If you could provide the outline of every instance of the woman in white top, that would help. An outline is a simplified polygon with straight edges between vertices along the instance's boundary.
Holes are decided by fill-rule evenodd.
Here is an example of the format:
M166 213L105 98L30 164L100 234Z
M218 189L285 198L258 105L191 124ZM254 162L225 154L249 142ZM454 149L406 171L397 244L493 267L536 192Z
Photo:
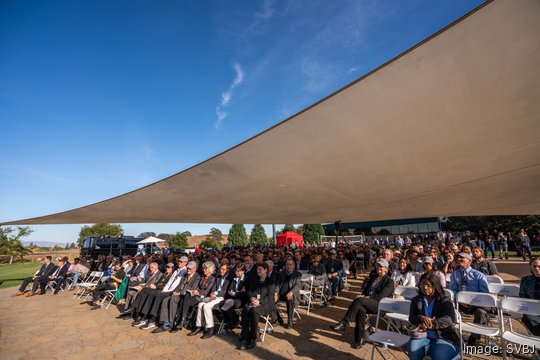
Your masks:
M416 280L414 272L411 271L411 267L404 258L399 260L398 269L392 273L391 277L394 282L394 287L401 286L416 286Z

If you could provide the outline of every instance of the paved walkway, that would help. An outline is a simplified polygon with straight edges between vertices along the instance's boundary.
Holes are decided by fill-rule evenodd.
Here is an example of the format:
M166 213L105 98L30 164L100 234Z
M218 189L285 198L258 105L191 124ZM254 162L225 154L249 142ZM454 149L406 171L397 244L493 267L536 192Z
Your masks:
M203 340L198 337L186 337L186 330L173 334L166 333L156 334L130 326L130 321L116 320L117 310L113 305L108 309L90 311L88 306L72 298L73 292L31 297L10 297L16 288L0 289L0 359L60 359L90 357L101 357L107 359L168 359L183 356L198 359L262 358L267 359L344 359L353 358L370 359L371 346L367 345L358 350L350 348L353 337L352 326L343 334L333 332L328 328L343 316L351 300L359 290L359 281L351 280L350 292L343 292L341 297L331 307L314 309L308 317L304 310L300 310L302 317L291 331L278 327L275 333L267 336L264 343L260 343L255 350L237 351L239 328L235 333ZM514 280L528 274L526 263L515 261L497 263L500 270L511 269L515 275L502 274L503 279ZM392 350L382 350L384 357L376 353L376 359L408 359L404 353Z

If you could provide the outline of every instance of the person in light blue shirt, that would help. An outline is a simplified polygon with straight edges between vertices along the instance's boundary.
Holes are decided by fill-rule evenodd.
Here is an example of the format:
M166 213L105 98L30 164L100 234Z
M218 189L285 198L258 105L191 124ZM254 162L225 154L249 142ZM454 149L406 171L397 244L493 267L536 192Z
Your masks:
M457 260L460 268L452 273L450 283L450 288L454 293L458 293L460 291L467 291L489 293L487 280L484 274L476 270L471 267L472 257L470 254L462 252L458 254Z
M468 253L462 252L457 255L457 260L460 268L451 274L450 289L455 293L462 291L478 292L483 293L489 293L487 280L484 274L476 270L471 267L472 259L472 255ZM488 316L487 312L492 310L478 307L474 307L469 305L460 304L459 311L465 313L474 315L473 323L487 325ZM476 346L480 335L476 334L471 334L467 343L468 346Z

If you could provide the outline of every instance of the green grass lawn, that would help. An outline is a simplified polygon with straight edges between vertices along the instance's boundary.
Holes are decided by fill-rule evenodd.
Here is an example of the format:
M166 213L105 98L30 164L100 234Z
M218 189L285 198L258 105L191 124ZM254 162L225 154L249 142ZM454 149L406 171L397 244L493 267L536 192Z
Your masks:
M28 263L4 264L0 264L0 288L6 288L16 286L20 286L23 278L31 276L41 267L42 263L40 262L32 262Z

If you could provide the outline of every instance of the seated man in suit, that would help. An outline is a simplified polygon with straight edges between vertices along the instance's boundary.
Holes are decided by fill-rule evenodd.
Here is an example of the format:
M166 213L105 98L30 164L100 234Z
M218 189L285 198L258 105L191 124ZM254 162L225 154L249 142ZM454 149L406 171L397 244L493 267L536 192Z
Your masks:
M67 276L67 272L71 264L67 262L65 258L59 258L57 262L57 268L48 278L48 282L54 282L54 289L53 294L58 294L60 287L64 284L66 276Z
M358 295L355 300L351 303L345 316L342 320L331 328L336 331L345 331L350 322L355 322L355 331L354 335L355 341L352 347L359 350L368 338L365 332L366 314L376 314L378 310L378 305L380 300L385 297L392 297L394 290L394 282L388 274L388 268L389 264L386 259L381 258L376 263L377 277L368 278L362 294Z
M140 256L136 256L135 259L135 263L132 267L128 273L128 276L130 276L130 281L129 285L131 286L135 286L144 283L144 279L145 279L148 268L147 263L143 262L143 258Z
M300 297L301 280L302 274L295 269L295 264L294 260L287 260L285 264L285 270L280 273L277 280L276 287L275 301L285 301L287 307L288 323L284 326L287 328L293 328L294 309L298 304ZM283 320L277 311L276 311L279 324L283 324Z
M197 313L195 326L187 336L193 336L204 330L203 329L203 316L205 324L203 339L210 338L214 333L214 323L213 308L223 301L229 287L230 282L228 266L227 264L222 264L219 269L218 276L217 276L212 290L209 295L202 300L197 306Z
M177 276L177 273L174 273L174 264L171 262L166 265L165 272L157 282L142 290L136 298L133 306L136 320L144 320L148 319L145 324L141 326L141 329L150 329L156 327L156 323L157 319L159 307L164 298L171 294L173 289L180 283L181 277Z
M37 288L40 286L41 290L40 294L45 294L45 289L49 276L56 270L56 266L52 262L52 256L46 256L40 269L32 276L24 279L22 284L19 289L17 293L11 296L19 296L24 295L26 288L30 282L33 282L32 289L26 296L29 297L36 295Z
M200 280L200 275L196 272L197 268L197 263L194 261L190 261L187 265L187 274L183 277L181 282L173 291L171 295L163 299L161 306L160 317L161 326L151 332L154 333L159 333L165 331L175 332L179 330L177 326L174 325L179 306L179 304L188 291L192 291L198 288ZM133 326L142 326L142 323L134 323Z
M237 325L239 321L239 318L235 311L235 310L243 307L246 302L248 283L245 274L246 269L244 263L236 263L234 270L234 274L235 276L232 281L225 297L225 300L221 306L222 313L226 322L226 328L230 330L234 329Z
M145 283L138 285L130 287L127 292L126 299L124 307L124 312L132 312L132 307L135 299L142 289L148 288L153 284L157 283L157 282L163 274L158 270L159 267L157 263L153 262L149 264L149 271L146 275Z

